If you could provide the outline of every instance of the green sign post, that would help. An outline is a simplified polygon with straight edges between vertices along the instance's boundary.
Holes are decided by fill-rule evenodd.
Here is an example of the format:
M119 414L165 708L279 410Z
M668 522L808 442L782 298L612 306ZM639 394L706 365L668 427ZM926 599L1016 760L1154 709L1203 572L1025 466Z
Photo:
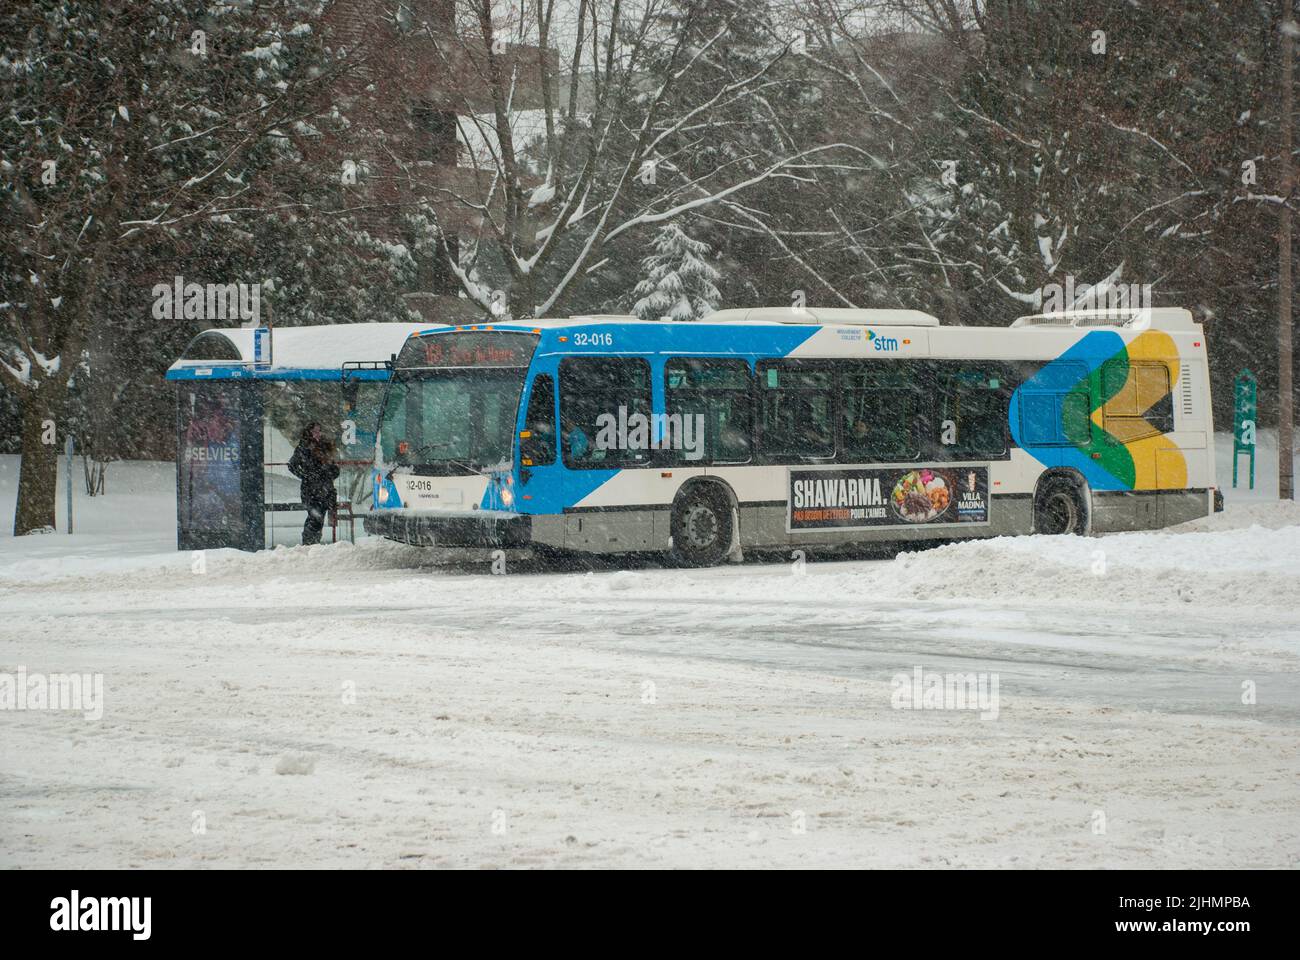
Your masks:
M1233 474L1232 484L1235 489L1238 484L1238 458L1243 452L1249 456L1250 464L1249 488L1255 489L1255 468L1257 421L1257 380L1249 369L1245 369L1237 377L1234 384Z

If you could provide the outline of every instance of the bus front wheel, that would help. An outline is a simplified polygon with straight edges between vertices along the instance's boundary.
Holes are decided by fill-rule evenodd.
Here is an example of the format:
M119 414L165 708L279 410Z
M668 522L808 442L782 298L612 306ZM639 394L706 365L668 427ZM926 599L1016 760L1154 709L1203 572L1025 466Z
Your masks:
M700 486L693 489L680 498L673 509L671 527L673 558L682 565L696 567L718 565L730 551L732 539L732 512L725 496L719 491Z

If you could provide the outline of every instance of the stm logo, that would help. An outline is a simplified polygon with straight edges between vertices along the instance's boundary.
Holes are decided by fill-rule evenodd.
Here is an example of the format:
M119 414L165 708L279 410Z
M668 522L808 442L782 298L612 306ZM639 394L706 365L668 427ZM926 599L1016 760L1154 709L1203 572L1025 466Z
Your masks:
M899 342L896 338L880 336L874 330L867 330L867 339L872 342L876 351L898 352L899 348Z

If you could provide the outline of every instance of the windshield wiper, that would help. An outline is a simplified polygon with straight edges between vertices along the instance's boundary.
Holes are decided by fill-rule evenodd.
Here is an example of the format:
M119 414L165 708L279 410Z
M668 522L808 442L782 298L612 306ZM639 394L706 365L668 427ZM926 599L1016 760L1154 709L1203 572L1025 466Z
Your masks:
M471 462L452 458L448 458L438 462L458 466L472 474L480 476L490 476ZM409 458L429 450L440 449L452 446L451 442L426 444L404 455ZM387 479L391 480L394 473L398 466L410 466L414 467L430 465L409 463L403 464L397 464L387 473Z
M463 461L449 458L440 462L451 464L461 467L473 474L480 476L489 476L472 463L468 461Z
M450 445L447 443L439 443L437 444L427 444L420 447L413 451L409 451L405 454L397 454L398 460L386 475L386 480L391 480L397 468L401 466L415 466L415 464L410 463L409 458L429 450L444 447ZM401 462L404 458L409 462Z

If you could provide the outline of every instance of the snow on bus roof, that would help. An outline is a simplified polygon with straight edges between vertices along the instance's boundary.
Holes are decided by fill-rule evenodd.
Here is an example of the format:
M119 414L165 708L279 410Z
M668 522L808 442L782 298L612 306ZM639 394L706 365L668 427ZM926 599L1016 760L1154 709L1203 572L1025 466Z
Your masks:
M1184 308L1118 308L1114 309L1086 309L1037 314L1019 317L1011 324L1011 328L1096 327L1110 327L1140 329L1148 327L1159 330L1194 331L1197 326L1190 311Z
M675 321L672 325L732 323L775 324L897 326L935 327L940 325L939 318L921 311L902 309L876 309L757 307L715 311L696 321ZM663 324L671 321L645 320L632 315L580 315L567 318L549 318L533 320L505 320L494 323L466 324L456 329L485 330L495 328L515 330L544 329L607 324Z
M911 309L819 308L768 307L719 309L690 324L716 324L941 327L940 320L934 315ZM1096 327L1140 328L1146 324L1155 329L1191 331L1197 327L1190 311L1183 308L1150 308L1145 310L1080 310L1020 317L1010 324L1011 328ZM420 329L418 334L450 330L479 331L498 329L514 331L546 330L609 324L632 325L659 325L668 321L646 320L633 316L608 314L536 319L504 320Z
M214 328L202 332L190 342L183 354L168 370L167 379L246 379L341 379L344 363L381 363L399 351L411 334L439 329L426 323L362 323L274 328L272 336L271 364L254 369L254 327Z
M570 317L488 321L480 323L458 325L452 329L474 330L486 330L496 328L515 330L550 329L574 326L609 324L631 324L658 323L662 321L645 321L633 315L600 314L602 315L577 315Z
M733 323L738 322L794 324L811 324L831 326L843 325L936 327L941 324L937 317L919 310L901 309L875 309L807 307L803 308L783 307L757 307L716 311L705 316L700 322L711 323Z

